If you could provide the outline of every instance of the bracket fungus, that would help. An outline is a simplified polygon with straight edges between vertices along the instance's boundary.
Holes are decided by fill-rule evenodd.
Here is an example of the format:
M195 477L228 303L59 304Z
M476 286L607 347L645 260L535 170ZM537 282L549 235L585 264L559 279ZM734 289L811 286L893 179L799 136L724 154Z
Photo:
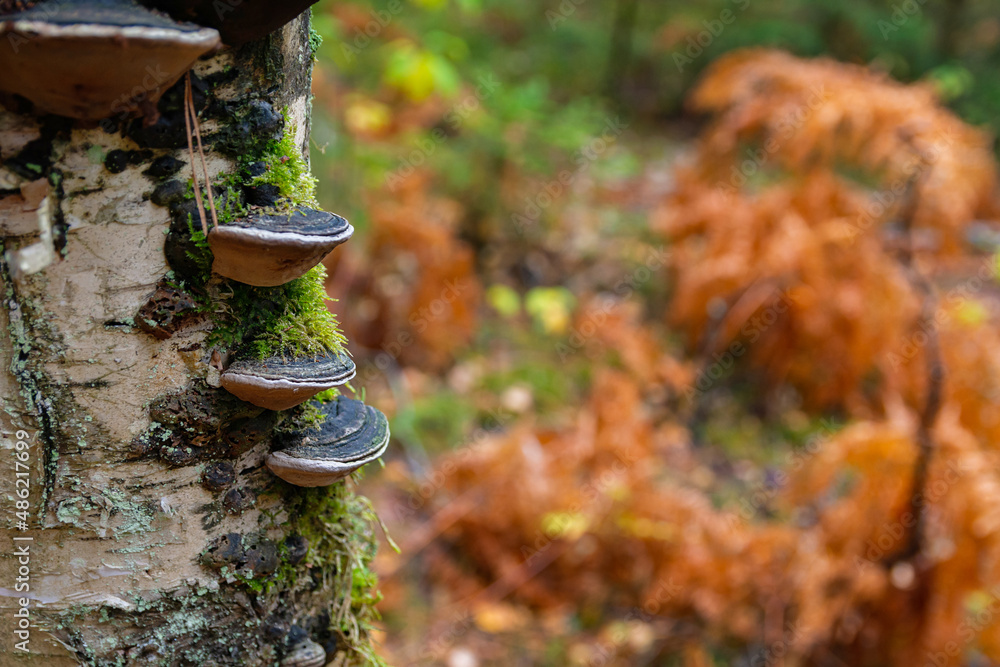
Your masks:
M265 287L279 286L298 278L317 265L336 247L350 238L354 230L347 220L335 214L306 208L297 208L288 213L257 213L231 223L214 227L208 232L208 241L214 256L213 271L220 275L252 286Z
M261 38L283 26L305 11L319 0L286 0L282 3L271 0L230 0L224 3L217 0L146 0L145 4L168 13L176 19L191 21L216 28L227 45L238 46L250 41Z
M261 360L244 360L233 362L221 376L221 383L224 388L239 398L256 406L275 411L284 410L297 406L321 392L345 383L354 377L356 368L354 363L345 353L332 353L324 356L286 360L278 357Z
M187 71L199 57L221 45L217 30L190 24L181 24L136 4L133 0L49 0L29 8L0 15L0 91L27 97L40 111L85 120L99 120L113 115L132 116L145 109L152 109L161 95Z
M266 460L267 467L277 476L294 486L313 487L330 485L384 454L390 436L388 421L384 414L358 400L339 397L320 407L326 419L318 426L301 433L285 448L271 453Z

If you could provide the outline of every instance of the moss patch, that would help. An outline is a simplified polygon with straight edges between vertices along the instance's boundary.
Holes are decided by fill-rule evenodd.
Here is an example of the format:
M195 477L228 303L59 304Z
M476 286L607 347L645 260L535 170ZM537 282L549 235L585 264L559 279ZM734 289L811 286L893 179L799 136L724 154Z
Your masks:
M320 405L335 399L341 394L340 387L333 387L314 396L311 400L285 411L283 421L277 426L276 431L283 433L300 433L306 430L319 427L325 420L325 415L320 408ZM353 392L353 389L348 382L345 386Z
M371 647L370 632L380 618L375 605L382 598L377 589L377 577L371 567L377 549L376 530L377 518L369 500L352 493L344 482L327 487L296 489L289 499L292 530L308 539L309 547L305 562L312 570L322 572L322 585L350 595L336 596L329 609L330 623L329 630L337 635L348 651L350 664L387 665Z
M289 122L287 109L282 112L285 130L280 140L273 140L268 143L260 160L265 163L265 172L251 180L247 185L254 186L265 184L270 184L278 187L281 195L293 206L301 205L314 207L318 205L315 198L316 179L311 174L307 163L300 148L295 140L296 126Z
M216 314L217 325L209 335L209 344L222 346L242 358L264 359L276 356L292 358L343 352L347 341L340 329L336 317L327 307L328 297L325 290L326 270L321 263L300 278L278 287L266 288L232 283L230 294L223 298Z
M323 42L323 36L310 25L309 31L309 43L311 55L314 62L318 60L318 52Z
M276 138L268 139L265 143L251 145L252 150L237 152L237 168L235 172L216 181L215 187L233 193L266 184L276 186L282 199L277 208L284 210L300 206L318 207L315 195L317 179L311 175L308 163L296 139L297 126L290 121L287 107L280 114L281 131ZM234 215L218 210L219 220L222 225L234 219ZM247 213L246 209L239 207L233 213L238 217Z

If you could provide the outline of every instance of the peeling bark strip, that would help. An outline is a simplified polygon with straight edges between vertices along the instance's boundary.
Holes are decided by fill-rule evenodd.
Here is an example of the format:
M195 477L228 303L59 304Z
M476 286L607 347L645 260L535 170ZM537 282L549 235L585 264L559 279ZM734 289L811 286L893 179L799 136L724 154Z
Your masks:
M175 269L192 259L179 244L165 247L168 233L189 211L183 80L162 94L154 123L114 115L97 124L35 114L25 100L4 96L0 110L0 233L5 259L0 262L0 392L0 665L184 665L373 664L367 633L376 596L368 567L375 549L371 508L342 485L305 490L282 483L263 466L274 434L289 418L239 401L219 387L219 361L205 341L212 321L176 283ZM192 73L192 103L200 115L209 175L216 183L234 171L237 158L282 135L286 120L300 149L307 147L311 55L305 15L266 38L197 62ZM39 272L16 274L8 259L39 241L39 182L46 187L54 262ZM224 211L227 194L217 190L217 206Z

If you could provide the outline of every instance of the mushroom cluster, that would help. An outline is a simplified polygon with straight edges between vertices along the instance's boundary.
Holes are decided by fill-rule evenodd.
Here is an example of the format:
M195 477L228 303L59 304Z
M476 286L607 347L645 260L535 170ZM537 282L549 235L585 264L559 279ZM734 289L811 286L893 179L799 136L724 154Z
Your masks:
M340 216L309 211L301 216L298 210L289 217L265 214L245 219L242 225L231 225L236 232L230 237L212 234L228 232L229 226L214 227L208 238L214 253L213 269L233 280L246 277L244 271L253 272L256 282L270 284L283 275L291 280L283 286L261 287L233 285L234 293L241 293L242 320L234 321L236 337L249 333L249 339L234 344L235 358L220 375L221 387L245 402L270 411L289 410L349 381L355 376L355 364L347 354L333 314L327 309L323 265L311 267L351 234L351 226ZM389 440L388 420L381 412L359 401L338 396L324 403L318 400L304 406L318 424L283 440L282 446L266 458L267 467L276 475L290 484L309 487L330 485L384 454ZM297 219L305 223L301 229L289 224ZM240 244L247 244L242 253L235 248ZM305 335L306 340L288 337ZM263 325L254 319L267 320Z
M148 402L149 427L134 437L125 455L129 461L155 459L169 467L203 465L199 483L214 500L197 508L206 531L222 524L257 526L256 513L239 522L226 520L258 509L261 531L228 532L207 545L198 562L218 571L218 584L257 584L275 577L280 594L311 597L308 604L286 605L287 617L340 593L351 602L351 583L338 587L326 581L338 573L335 561L306 560L310 542L299 534L278 542L279 524L263 521L276 505L265 494L278 480L262 469L264 464L289 483L312 487L331 484L383 454L390 436L386 416L361 402L341 397L302 404L351 380L356 370L327 302L322 260L355 231L345 218L311 208L316 202L300 185L311 181L299 136L279 106L308 93L294 88L303 79L290 77L280 86L253 86L271 74L271 65L295 46L307 50L304 33L231 53L234 66L205 63L201 79L190 72L197 60L224 44L235 45L264 36L308 8L313 0L0 0L0 103L12 111L63 116L38 120L42 135L4 163L31 166L0 177L0 188L9 193L0 204L0 227L31 231L37 222L42 243L21 247L10 262L12 276L37 271L58 257L59 237L52 234L60 190L53 142L67 127L92 128L96 120L107 133L119 133L136 144L119 143L102 157L103 167L128 193L130 206L163 206L171 212L164 250L171 269L133 318L106 322L125 333L138 329L159 340L190 337L171 346L187 367L205 370L182 390ZM304 632L293 641L278 643L261 622L259 643L248 620L246 635L263 650L255 656L290 667L323 667L338 651L328 614L305 625L320 644ZM153 187L145 194L128 175L116 176L140 165ZM288 574L299 564L325 579L320 585ZM338 497L350 491L336 487L327 494L309 494L282 487L281 495ZM344 519L358 517L357 505L330 504ZM219 173L219 166L234 158L238 174ZM205 194L213 225L209 230L201 195ZM224 321L229 339L212 338ZM268 68L241 67L267 57ZM199 114L212 120L202 137ZM104 146L84 144L90 158ZM35 165L35 153L52 159ZM186 144L189 160L177 159ZM201 233L191 226L201 219Z
M33 2L0 0L0 102L24 107L26 99L36 111L87 121L141 117L154 124L159 114L158 101L177 94L175 85L184 77L184 112L193 175L196 149L205 163L190 69L197 59L225 45L238 45L265 36L309 8L316 0L218 2L214 0L43 0ZM237 219L217 220L212 184L205 168L205 185L213 222L210 230L205 222L198 179L194 178L196 203L213 272L249 289L278 290L259 300L270 308L244 312L247 321L238 323L246 335L261 337L235 346L222 345L223 357L236 359L220 374L220 385L240 399L265 410L280 411L294 408L324 391L346 383L355 375L355 365L346 352L333 315L326 309L325 296L312 298L308 309L295 306L299 287L287 287L305 281L307 290L322 289L320 274L309 275L335 247L351 238L353 227L343 217L311 208L312 197L292 197L285 189L299 185L291 176L278 183L270 165L259 161L249 179L239 184L248 207L237 204ZM308 460L322 461L311 468L324 470L326 485L382 454L389 437L387 423L381 412L341 398L318 411L330 421L319 449L308 443L313 435L269 457L270 468L294 484L306 479L295 473ZM140 314L142 328L161 340L199 314L199 306L185 294L159 290ZM185 220L183 182L168 181L158 187L149 200L167 206ZM177 465L207 450L167 443L159 449L172 455ZM170 177L182 163L170 156L160 156L150 177ZM111 174L125 170L131 157L124 151L112 151L105 164ZM298 164L289 146L282 146L272 165ZM256 320L269 322L274 341L260 342L268 331ZM316 342L288 341L293 335L316 338ZM307 485L316 485L319 477L311 475ZM249 302L259 295L247 292Z
M232 290L228 310L239 315L217 330L217 341L234 360L220 373L220 386L247 403L272 411L290 410L331 389L349 382L355 375L355 365L346 352L346 342L326 301L324 258L353 235L353 226L341 216L311 208L314 182L302 157L295 133L285 117L284 138L270 142L264 152L245 159L230 181L225 195L236 198L238 213L212 225L204 236L211 254L211 273L228 279ZM298 486L330 485L384 454L389 438L388 421L382 413L355 400L339 397L327 402L315 401L303 408L319 425L296 436L267 458L267 465L276 476Z

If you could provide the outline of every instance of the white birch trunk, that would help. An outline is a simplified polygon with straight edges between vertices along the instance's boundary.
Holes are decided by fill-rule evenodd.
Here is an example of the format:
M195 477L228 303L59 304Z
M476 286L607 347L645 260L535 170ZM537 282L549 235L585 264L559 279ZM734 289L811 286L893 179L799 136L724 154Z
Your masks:
M252 534L280 545L287 535L288 502L299 490L277 484L262 464L269 443L259 441L235 461L236 489L254 504L240 513L239 498L208 490L201 481L206 461L172 467L153 455L136 459L133 440L150 427L149 404L162 395L186 391L210 374L205 321L187 326L161 341L131 325L168 268L163 250L171 212L148 199L158 182L143 174L151 156L122 134L65 123L43 126L37 117L0 110L0 155L9 165L0 169L0 234L7 251L21 250L39 241L32 204L17 193L25 182L9 164L33 140L52 158L39 175L59 185L50 193L56 241L62 256L41 271L15 280L8 262L3 263L2 285L4 306L0 311L0 381L3 399L0 483L0 665L276 665L286 651L289 628L297 624L318 641L327 640L323 612L332 613L342 625L351 625L349 591L339 587L344 578L334 565L295 568L280 559L284 579L266 596L198 559L213 541L229 533ZM308 20L303 16L263 42L200 61L194 72L219 83L210 93L217 103L241 104L251 97L287 111L303 148L307 149L311 65ZM26 431L29 484L27 531L18 528L17 431ZM112 150L139 151L123 172L111 173L103 161ZM231 172L234 160L210 150L209 170L214 174ZM208 136L226 128L226 113L207 114L201 130ZM17 635L22 598L27 600L30 635ZM169 155L188 163L187 150L153 148L151 158ZM22 572L16 552L26 548L31 555ZM187 163L174 178L186 181L191 172ZM328 658L342 660L344 652L331 652Z

